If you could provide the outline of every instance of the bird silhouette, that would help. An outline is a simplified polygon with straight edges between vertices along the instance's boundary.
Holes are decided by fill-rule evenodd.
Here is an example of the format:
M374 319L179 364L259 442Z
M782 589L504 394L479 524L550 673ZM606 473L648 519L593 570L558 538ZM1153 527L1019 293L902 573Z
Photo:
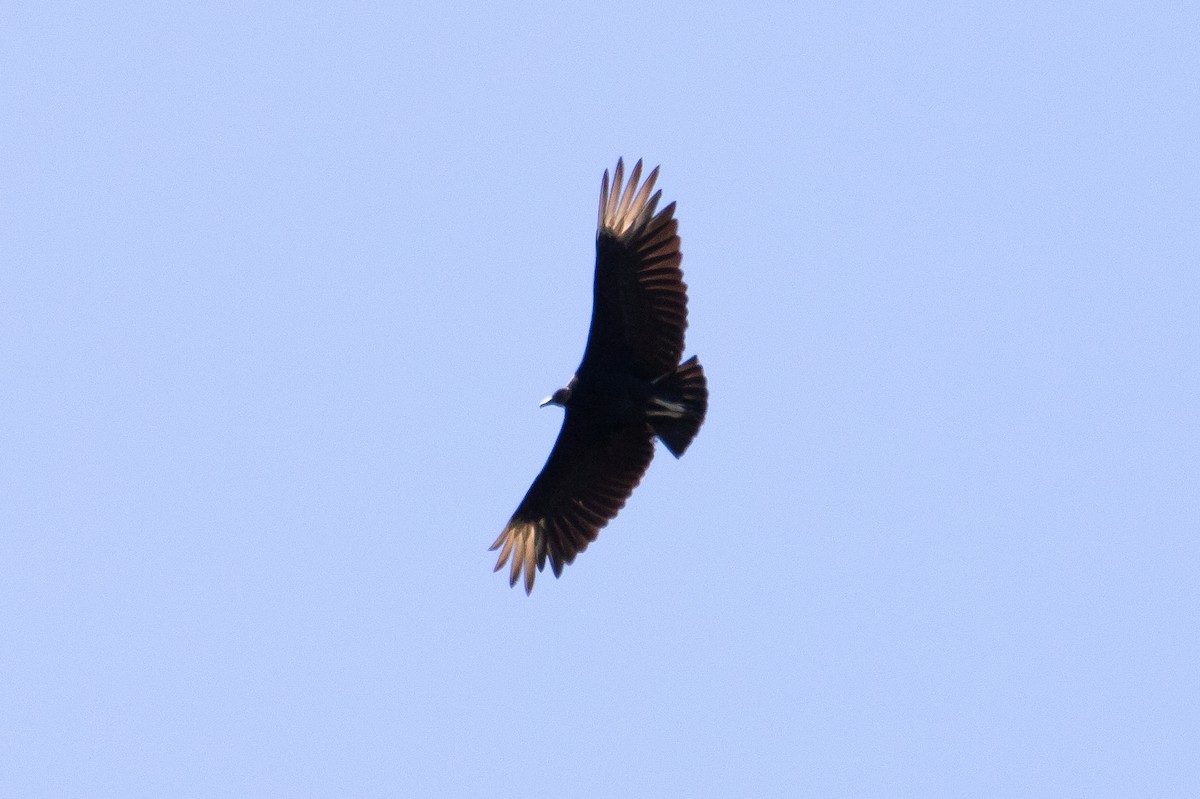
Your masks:
M607 169L602 180L598 216L592 319L583 357L572 379L541 404L563 406L564 421L548 460L490 550L500 550L495 571L510 563L510 586L523 577L526 593L531 592L537 571L543 570L548 559L556 578L618 513L646 471L653 456L656 436L677 459L687 450L705 418L708 401L707 381L696 356L681 363L687 319L687 288L682 279L681 256L674 202L655 213L662 192L653 190L660 170L656 167L639 187L643 163L639 160L625 183L623 160L618 160L610 187Z

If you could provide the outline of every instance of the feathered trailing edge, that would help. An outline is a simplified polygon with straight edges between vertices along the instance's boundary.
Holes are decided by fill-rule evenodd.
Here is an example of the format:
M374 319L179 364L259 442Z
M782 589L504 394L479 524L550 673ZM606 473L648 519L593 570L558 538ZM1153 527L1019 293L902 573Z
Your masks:
M537 572L543 570L548 560L556 576L596 539L600 530L620 511L645 472L654 455L651 427L647 424L601 433L592 429L568 413L558 439L546 463L510 520L489 549L499 551L495 572L509 564L509 583L514 586L523 575L526 594L531 592Z
M610 185L607 171L603 176L598 210L597 251L592 322L583 361L612 363L644 380L653 380L674 371L682 356L687 322L687 287L682 278L680 245L674 202L657 209L663 192L654 190L659 170L655 167L641 186L642 163L639 159L626 182L623 161L619 159Z

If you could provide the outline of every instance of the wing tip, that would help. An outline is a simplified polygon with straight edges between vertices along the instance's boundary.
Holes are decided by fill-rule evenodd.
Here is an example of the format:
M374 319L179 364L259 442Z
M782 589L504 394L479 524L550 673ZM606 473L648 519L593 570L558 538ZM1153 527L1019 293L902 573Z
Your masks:
M545 540L536 522L525 522L514 519L510 521L490 547L488 551L500 550L493 572L498 572L509 564L509 586L513 587L523 578L524 588L527 595L531 593L535 580L537 571L544 567L545 559Z
M602 181L597 228L598 232L621 238L641 230L652 220L662 215L654 212L661 196L661 192L652 193L660 171L660 166L656 165L642 182L643 159L638 159L626 182L623 157L618 159L611 182L606 168Z

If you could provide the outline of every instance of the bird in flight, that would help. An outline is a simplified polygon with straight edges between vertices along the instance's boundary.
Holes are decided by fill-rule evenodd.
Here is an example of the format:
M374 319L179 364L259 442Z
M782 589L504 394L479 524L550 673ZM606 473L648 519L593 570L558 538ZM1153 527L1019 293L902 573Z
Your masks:
M653 191L660 170L656 167L639 187L643 163L639 160L625 183L623 160L618 160L610 189L608 171L603 175L599 204L592 319L582 361L570 381L542 403L565 408L562 430L543 468L490 550L499 550L496 572L509 563L510 587L523 577L526 593L531 592L536 574L549 561L555 576L596 538L600 529L615 517L643 476L653 456L656 436L677 459L687 450L704 420L709 400L705 375L695 356L681 363L687 319L686 285L682 280L680 243L674 201L655 213L662 191Z

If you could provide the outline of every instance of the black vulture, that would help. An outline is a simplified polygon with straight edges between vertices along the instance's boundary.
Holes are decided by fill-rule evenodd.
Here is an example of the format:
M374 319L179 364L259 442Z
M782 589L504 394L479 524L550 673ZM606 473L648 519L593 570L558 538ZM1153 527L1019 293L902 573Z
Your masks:
M510 586L523 576L526 593L531 592L537 572L549 561L555 576L596 538L599 530L615 517L640 481L654 454L653 438L657 436L677 459L685 452L706 417L708 395L705 374L695 356L681 363L687 319L687 294L680 267L681 256L674 202L655 213L662 191L652 193L658 174L657 166L639 188L642 166L640 159L625 184L623 162L618 159L610 192L608 171L603 176L599 204L592 319L582 361L569 383L541 404L561 405L565 410L563 425L546 463L491 549L500 551L495 571L511 560Z

